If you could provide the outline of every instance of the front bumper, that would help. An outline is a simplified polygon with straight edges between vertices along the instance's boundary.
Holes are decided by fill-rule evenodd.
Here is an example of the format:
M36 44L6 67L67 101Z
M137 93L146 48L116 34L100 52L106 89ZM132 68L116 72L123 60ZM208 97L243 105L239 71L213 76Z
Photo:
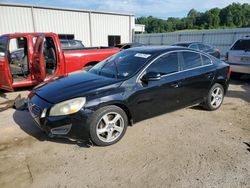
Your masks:
M33 119L36 124L42 131L46 132L49 136L54 137L54 136L59 137L65 137L78 140L89 140L89 120L91 116L93 113L93 111L88 109L82 109L76 113L75 114L60 116L53 117L49 116L49 109L54 105L50 103L49 103L38 96L36 95L32 95L28 97L28 108L31 115ZM46 113L43 115L41 114Z
M250 74L250 64L242 64L227 62L230 66L231 67L231 71L233 72L240 73Z

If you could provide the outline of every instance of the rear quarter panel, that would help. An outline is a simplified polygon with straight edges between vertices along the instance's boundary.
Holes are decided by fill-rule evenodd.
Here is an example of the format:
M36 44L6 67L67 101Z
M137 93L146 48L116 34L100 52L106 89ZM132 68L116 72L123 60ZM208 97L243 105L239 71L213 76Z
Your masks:
M221 84L224 88L226 94L229 85L230 75L229 71L230 67L227 63L224 62L214 58L214 65L216 69L216 71L212 85L216 83L217 83Z

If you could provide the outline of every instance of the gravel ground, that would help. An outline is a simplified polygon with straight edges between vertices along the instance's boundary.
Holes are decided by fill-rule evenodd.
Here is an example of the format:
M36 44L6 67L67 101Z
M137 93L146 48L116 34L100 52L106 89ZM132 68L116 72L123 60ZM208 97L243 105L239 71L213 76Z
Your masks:
M137 123L133 127L129 127L123 139L115 145L107 147L89 147L64 139L49 139L35 126L27 112L10 109L0 113L0 188L11 187L60 187L64 188L69 187L184 187L218 187L235 188L250 187L250 78L245 77L241 80L232 81L227 95L222 106L219 110L212 112L205 111L198 107L187 108ZM29 92L26 90L13 93L4 93L0 90L0 102L13 98L20 92L24 97Z

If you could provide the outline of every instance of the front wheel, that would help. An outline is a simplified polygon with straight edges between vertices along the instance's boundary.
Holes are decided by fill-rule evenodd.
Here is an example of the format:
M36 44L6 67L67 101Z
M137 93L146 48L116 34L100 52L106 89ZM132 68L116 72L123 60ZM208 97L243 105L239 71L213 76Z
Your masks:
M107 106L99 109L93 114L93 118L91 122L90 129L90 137L94 144L98 145L99 146L106 146L114 144L120 140L124 135L126 131L128 123L128 121L126 113L120 108L112 105L113 106Z
M209 91L204 103L204 108L211 111L216 110L220 107L223 101L224 97L224 90L223 86L217 83L213 85Z

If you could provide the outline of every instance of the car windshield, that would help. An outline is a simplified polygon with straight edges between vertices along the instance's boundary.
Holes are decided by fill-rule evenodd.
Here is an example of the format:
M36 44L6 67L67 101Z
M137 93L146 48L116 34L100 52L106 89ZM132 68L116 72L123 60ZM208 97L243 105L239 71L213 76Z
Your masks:
M6 51L8 38L6 37L0 37L0 54L5 54Z
M231 49L232 50L239 50L250 51L250 40L238 40L233 46Z
M99 63L89 70L90 73L101 75L107 77L113 78L122 79L129 77L135 73L148 61L151 56L151 54L147 53L142 53L134 51L128 50L127 51L123 51L119 53L114 55L107 59Z

